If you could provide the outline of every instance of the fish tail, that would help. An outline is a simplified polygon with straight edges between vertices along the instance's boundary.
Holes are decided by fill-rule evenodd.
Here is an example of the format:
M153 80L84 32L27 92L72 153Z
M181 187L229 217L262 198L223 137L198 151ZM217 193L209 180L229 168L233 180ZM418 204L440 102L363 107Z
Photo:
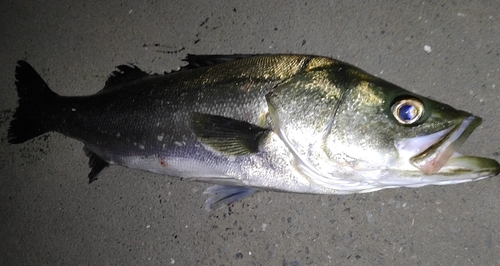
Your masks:
M15 78L16 76L16 85L19 98L19 106L16 111L11 122L8 132L8 141L13 144L22 143L50 131L54 130L51 121L49 112L60 96L53 92L31 65L24 61L20 60L17 63Z

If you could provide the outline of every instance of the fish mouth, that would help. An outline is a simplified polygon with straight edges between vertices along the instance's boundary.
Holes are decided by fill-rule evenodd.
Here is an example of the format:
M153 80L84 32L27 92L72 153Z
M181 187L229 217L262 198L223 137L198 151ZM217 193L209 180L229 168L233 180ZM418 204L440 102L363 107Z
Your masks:
M456 152L457 150L465 141L470 135L482 122L481 118L474 116L469 116L459 124L429 135L411 138L401 139L395 142L395 146L401 154L406 154L409 158L409 163L422 172L427 175L440 174L449 174L458 175L466 173L475 173L479 177L484 177L493 175L497 175L500 171L500 166L498 162L494 160L485 158L462 155Z

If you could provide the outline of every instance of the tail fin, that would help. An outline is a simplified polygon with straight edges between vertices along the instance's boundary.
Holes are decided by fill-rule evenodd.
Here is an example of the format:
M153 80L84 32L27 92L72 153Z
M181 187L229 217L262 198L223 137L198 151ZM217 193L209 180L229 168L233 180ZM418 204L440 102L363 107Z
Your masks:
M18 65L16 68L16 85L19 98L19 106L16 111L10 124L8 132L8 141L14 144L21 143L53 130L50 125L50 121L47 121L46 116L47 111L51 109L50 106L56 101L59 96L52 91L31 65L24 61L17 61Z

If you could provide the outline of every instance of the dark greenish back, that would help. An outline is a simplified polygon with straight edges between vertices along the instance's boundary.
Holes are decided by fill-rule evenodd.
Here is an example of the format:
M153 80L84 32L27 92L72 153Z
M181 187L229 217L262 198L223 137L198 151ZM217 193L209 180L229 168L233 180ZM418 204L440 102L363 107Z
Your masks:
M264 56L255 56L208 66L204 66L189 70L183 70L163 75L145 75L138 68L132 71L135 79L116 77L100 92L91 96L77 97L62 97L53 121L65 121L57 124L57 131L82 141L105 159L114 157L114 153L118 152L122 155L133 154L154 155L178 148L176 144L186 142L194 145L195 138L189 126L189 121L195 112L222 116L268 127L264 123L267 106L265 95L273 88L299 73L340 63L330 58L296 55L266 55ZM113 76L120 76L119 72L115 72ZM132 74L122 70L124 75Z

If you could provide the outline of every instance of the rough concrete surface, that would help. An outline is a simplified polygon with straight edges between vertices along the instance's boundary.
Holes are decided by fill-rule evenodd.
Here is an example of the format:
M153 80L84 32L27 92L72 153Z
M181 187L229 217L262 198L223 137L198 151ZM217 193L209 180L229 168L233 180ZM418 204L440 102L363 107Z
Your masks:
M498 115L500 106L500 0L464 1L261 1L92 1L5 1L0 2L0 133L0 265L337 265L500 265L500 177L475 182L449 186L430 186L417 189L392 189L366 194L343 196L326 196L263 192L215 212L205 212L204 205L206 184L184 181L116 166L110 167L96 182L89 185L86 176L89 170L81 143L56 133L51 133L19 145L9 144L6 139L8 126L17 105L14 72L17 59L25 59L33 65L56 92L65 95L93 94L101 89L107 77L118 64L132 63L147 71L159 73L179 67L185 54L281 53L303 53L330 56L348 62L410 90L471 112L485 119L461 149L462 153L500 159L500 126Z

